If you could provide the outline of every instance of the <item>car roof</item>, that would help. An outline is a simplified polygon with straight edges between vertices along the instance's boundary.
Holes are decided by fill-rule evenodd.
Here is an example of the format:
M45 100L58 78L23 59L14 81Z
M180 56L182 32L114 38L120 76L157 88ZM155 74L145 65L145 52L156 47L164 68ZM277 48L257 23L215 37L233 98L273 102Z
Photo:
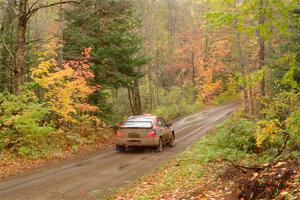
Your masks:
M127 120L128 121L152 121L156 119L158 117L153 115L147 114L145 114L143 115L130 116Z

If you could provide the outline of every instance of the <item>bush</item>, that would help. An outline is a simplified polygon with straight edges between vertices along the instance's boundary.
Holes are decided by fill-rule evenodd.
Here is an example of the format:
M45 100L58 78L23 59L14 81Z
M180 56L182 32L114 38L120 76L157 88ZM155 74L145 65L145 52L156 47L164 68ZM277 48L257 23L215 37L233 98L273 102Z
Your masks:
M198 99L193 99L193 93L191 84L186 84L182 86L184 87L183 88L177 87L171 87L169 90L163 89L160 90L160 105L150 112L161 117L162 117L167 120L171 120L196 111L200 109L203 105L202 101Z
M299 93L297 93L293 91L281 91L283 92L278 92L275 94L267 96L261 100L262 108L261 113L264 117L265 119L270 120L277 119L282 122L283 121L288 118L289 115L296 110L299 109L298 104Z
M180 102L182 103L175 104L171 104L168 106L158 106L155 110L151 111L154 112L152 113L163 118L169 121L169 120L173 120L184 115L186 115L196 111L200 109L203 105L202 103L198 102L197 102L193 104L189 104L184 101Z
M297 110L290 115L286 121L286 128L290 138L289 137L288 145L289 147L293 147L300 144L300 110Z
M235 78L230 76L229 76L227 81L225 87L223 87L222 91L213 101L214 103L219 104L223 104L237 100L239 97L239 91L237 82Z
M197 144L195 149L197 152L198 157L197 159L201 162L207 162L212 161L216 159L223 158L233 160L244 157L251 156L254 152L256 146L255 143L254 131L255 133L256 122L254 121L239 117L240 116L235 116L222 123L213 133L206 136Z
M259 122L256 131L256 140L257 146L261 148L262 151L268 152L274 156L279 154L286 148L292 147L300 143L300 113L298 105L297 106L298 101L299 93L291 91L283 91L285 92L280 92L272 96L267 97L262 100L263 108L262 112L264 119ZM287 145L284 144L287 142Z
M48 109L46 105L39 102L38 101L34 93L27 90L23 91L21 95L17 96L7 93L0 93L0 150L6 149L10 151L16 151L20 156L24 156L35 157L36 154L42 153L43 149L41 146L45 143L45 139L49 133L51 133L54 129L46 123L45 119L49 113Z

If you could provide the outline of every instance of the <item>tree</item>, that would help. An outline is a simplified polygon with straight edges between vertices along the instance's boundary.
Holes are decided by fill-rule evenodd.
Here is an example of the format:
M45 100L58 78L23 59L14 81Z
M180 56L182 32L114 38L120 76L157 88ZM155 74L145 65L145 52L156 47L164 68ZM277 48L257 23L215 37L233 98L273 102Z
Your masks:
M15 61L13 69L14 79L13 93L17 95L20 93L20 86L22 85L23 81L23 76L25 65L25 57L26 37L26 32L28 27L28 23L31 17L37 12L42 9L52 7L60 4L77 3L76 1L62 1L53 3L45 4L38 5L40 1L41 0L37 0L30 4L29 0L20 0L18 4L18 9L17 7L18 12L17 17L17 23L16 40L15 57L14 59Z
M258 62L258 69L262 69L265 63L265 40L260 29L259 28L257 32L258 38L259 47ZM266 22L265 9L264 0L258 0L258 14L259 12L258 26L264 26ZM261 96L265 96L266 92L265 85L265 76L264 74L260 83L260 94Z
M43 54L46 58L48 57L51 59L43 59L37 67L33 68L32 72L33 80L43 89L43 99L48 103L50 110L56 114L56 121L61 122L68 122L77 123L82 113L89 111L98 111L97 107L89 105L87 102L88 97L99 87L93 87L88 84L88 79L94 78L94 74L89 69L87 62L90 55L91 48L86 48L81 55L86 59L83 61L71 61L65 62L61 65L52 57L57 57L55 50L57 49L55 40L47 46Z
M0 39L1 43L0 50L0 91L4 91L6 90L12 92L12 84L13 82L11 78L12 77L15 55L14 48L15 50L16 38L16 24L14 23L16 19L16 12L17 4L16 0L8 0L5 4L3 1L0 5L1 10L2 8L3 14L1 22Z
M142 42L137 33L139 26L139 21L133 13L133 9L132 4L126 1L97 1L87 0L65 12L67 22L64 36L65 40L64 53L66 59L79 59L80 53L78 49L84 47L92 47L93 50L90 62L93 63L92 68L95 75L95 84L101 84L105 89L110 88L110 89L123 87L127 88L128 94L128 100L133 114L139 114L142 112L141 101L139 91L139 80L143 75L140 67L147 63L147 58L138 54L142 47ZM92 100L97 105L103 103L101 95L93 95Z

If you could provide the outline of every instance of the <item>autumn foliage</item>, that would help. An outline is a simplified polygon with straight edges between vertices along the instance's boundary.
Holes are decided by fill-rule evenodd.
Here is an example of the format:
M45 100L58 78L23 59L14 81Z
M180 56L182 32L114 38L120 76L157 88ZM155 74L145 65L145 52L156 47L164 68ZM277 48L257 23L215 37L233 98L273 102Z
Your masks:
M196 32L191 30L192 31L185 31L179 35L178 33L178 38L183 41L181 45L176 49L177 58L175 68L178 68L186 74L182 79L185 81L193 81L195 84L195 88L198 95L205 102L210 102L218 93L223 86L222 80L216 76L219 73L224 72L225 68L225 63L221 60L230 54L230 50L226 48L227 41L222 41L214 42L211 47L207 47L206 41L207 39L200 36L200 32Z
M32 74L33 80L43 89L42 96L50 107L51 111L57 115L60 122L76 122L84 112L90 112L98 111L98 107L93 106L88 103L88 96L94 92L98 87L89 85L88 80L94 77L93 73L89 69L89 64L87 64L87 60L90 56L91 48L86 48L81 55L85 58L83 61L70 61L64 62L60 65L54 58L44 59L46 57L53 57L55 54L54 47L56 46L52 44L48 45L44 54L43 58L38 66L32 69Z

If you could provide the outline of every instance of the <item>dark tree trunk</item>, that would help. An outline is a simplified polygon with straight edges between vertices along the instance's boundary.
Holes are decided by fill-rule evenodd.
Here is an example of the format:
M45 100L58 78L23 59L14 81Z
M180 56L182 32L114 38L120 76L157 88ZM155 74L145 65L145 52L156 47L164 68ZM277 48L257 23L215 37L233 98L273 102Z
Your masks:
M17 95L20 93L20 88L23 82L23 74L25 67L25 57L26 37L26 33L28 22L29 19L37 12L42 9L51 7L62 4L75 3L77 2L75 1L64 1L56 2L44 5L36 6L39 1L37 1L30 6L30 9L29 6L29 0L19 0L18 18L17 33L17 40L15 57L14 76L14 84L13 93Z
M62 1L64 0L60 0L61 3L59 9L59 28L58 33L59 41L60 45L58 51L58 63L60 67L62 65L63 57L63 48L64 32L64 13Z
M192 55L192 76L193 92L193 104L196 100L196 95L197 97L196 90L196 72L195 59L195 55L196 51L195 53L195 48L193 48Z
M205 37L203 50L203 61L204 69L206 69L208 67L209 63L208 64L209 60L209 54L210 50L209 47L210 39L208 33L206 33L208 32L204 33ZM203 95L203 90L201 86L200 96L204 104L207 104L208 102L208 101ZM202 80L201 81L202 83Z
M168 0L168 34L168 63L169 67L173 65L173 61L174 47L175 27L175 21L174 17L175 13L174 4L173 0Z
M12 92L12 80L15 62L15 57L13 53L15 47L15 43L11 41L14 41L14 35L16 32L16 26L14 22L16 18L14 10L11 8L16 8L17 6L16 0L8 0L7 2L8 4L4 10L3 21L1 22L0 39L1 40L0 49L0 91L7 91Z
M254 115L255 113L255 105L254 101L253 88L251 84L252 80L251 81L251 77L250 75L252 71L250 65L248 67L248 79L250 84L249 87L249 91L250 107L250 113Z
M153 108L153 87L152 72L152 66L150 63L148 66L148 71L149 75L148 73L149 88L149 107L151 111Z
M159 82L160 76L156 76L156 96L155 107L160 105L160 101L159 88ZM156 70L156 74L160 75L160 62L159 57L160 53L158 49L157 47L155 60Z
M265 41L260 31L258 31L258 35L259 51L258 58L259 56L258 68L261 70L265 62ZM261 25L265 24L265 14L263 10L264 8L264 2L263 0L259 0L259 10L260 14L259 16L259 20L258 24ZM265 96L266 92L265 91L265 76L264 74L260 83L260 92L261 96Z
M141 102L140 93L138 85L138 81L136 80L135 79L133 86L128 88L128 96L129 102L132 112L133 115L138 115L142 114L142 109Z
M236 18L235 22L236 40L236 45L238 53L238 58L239 64L241 68L241 72L244 79L246 79L247 78L246 73L245 59L244 57L243 50L241 46L241 38L240 33L237 26L238 25L238 21ZM243 84L243 88L244 106L244 111L245 113L249 113L249 99L248 97L247 84L245 80Z
M20 0L19 7L18 21L17 34L16 54L15 57L14 78L14 94L19 95L20 91L20 88L22 84L23 80L22 81L24 67L25 63L25 52L26 36L27 24L28 20L26 14L27 16L27 12L28 0Z

